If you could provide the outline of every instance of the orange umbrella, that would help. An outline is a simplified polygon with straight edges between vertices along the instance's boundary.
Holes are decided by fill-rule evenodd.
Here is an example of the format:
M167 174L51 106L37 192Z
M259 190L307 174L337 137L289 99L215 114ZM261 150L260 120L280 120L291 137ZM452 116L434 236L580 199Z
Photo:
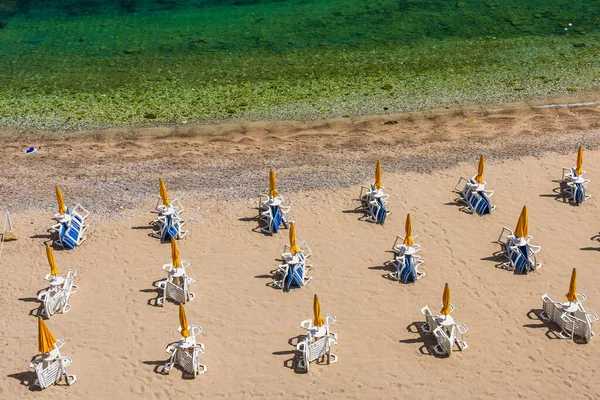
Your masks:
M317 295L315 293L314 297L313 310L314 315L313 324L314 326L321 327L325 322L325 318L321 317L321 313L319 300Z
M524 206L520 215L514 234L518 237L526 237L528 234L528 211L526 206Z
M375 174L375 180L374 187L375 189L379 189L383 186L381 180L382 173L381 169L381 165L379 161L377 161L376 169Z
M296 243L295 224L294 222L290 222L289 227L290 252L293 254L297 254L300 250Z
M162 198L163 204L164 206L169 207L170 205L170 203L168 197L168 193L164 182L162 178L159 178L160 188L160 197Z
M450 289L448 283L446 283L444 289L442 301L443 306L441 312L442 315L449 315L451 311L450 304Z
M181 267L181 262L179 257L179 253L178 246L176 240L172 236L171 240L172 260L172 264L174 268L178 268Z
M57 341L48 328L40 316L38 319L38 351L43 354L51 352L54 348Z
M58 203L59 209L59 214L65 214L66 212L66 207L65 205L63 196L61 191L59 187L57 185L56 188L56 195Z
M573 302L578 300L578 298L576 294L576 268L573 268L570 282L569 291L566 295L566 297L569 302Z
M580 146L578 150L577 161L576 168L574 172L577 175L581 175L583 172L582 168L583 162L583 150L581 146Z
M408 246L410 246L414 244L414 242L412 236L412 225L411 218L410 214L407 214L407 216L405 224L405 238L403 243Z
M46 248L47 259L50 267L50 275L56 276L59 274L59 270L56 266L56 264L52 249L47 243Z
M269 180L270 190L268 194L271 197L276 197L278 196L278 192L276 188L276 177L275 173L273 169L270 169L269 176Z
M483 183L484 163L484 157L482 154L480 157L478 169L478 173L475 178L475 180L478 184L482 184Z
M189 337L189 334L187 318L184 306L181 303L179 306L179 318L181 330L181 336L185 338Z

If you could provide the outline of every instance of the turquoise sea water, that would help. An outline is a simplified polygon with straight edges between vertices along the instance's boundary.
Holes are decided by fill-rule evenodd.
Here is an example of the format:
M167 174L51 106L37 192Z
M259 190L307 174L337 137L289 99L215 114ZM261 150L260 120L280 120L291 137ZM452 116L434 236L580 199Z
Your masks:
M597 1L537 0L523 1L501 0L450 1L446 0L117 0L65 0L57 2L26 0L0 0L0 124L52 129L93 127L139 123L182 123L232 119L280 119L337 117L346 115L375 114L440 107L567 95L597 88L600 77L600 5Z

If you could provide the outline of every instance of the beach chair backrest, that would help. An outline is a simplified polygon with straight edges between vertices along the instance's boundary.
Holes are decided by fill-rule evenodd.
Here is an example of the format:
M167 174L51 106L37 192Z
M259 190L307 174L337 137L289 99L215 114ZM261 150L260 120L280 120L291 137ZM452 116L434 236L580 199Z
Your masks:
M577 309L574 313L574 317L577 318L577 322L575 324L574 331L574 335L584 338L588 341L591 339L592 333L592 323L590 320L588 313Z
M434 317L431 312L429 308L427 306L423 308L422 313L424 314L426 322L427 328L428 326L429 331L433 331L437 328L437 324Z
M453 346L453 340L450 339L444 330L440 327L438 327L433 331L434 335L436 338L437 342L443 350L446 355L450 356L452 352Z
M39 363L36 368L36 372L38 379L39 384L41 388L46 388L52 385L60 379L62 375L62 364L60 360L56 359L51 362L46 368L43 368L42 363Z
M67 301L67 298L64 290L59 290L51 296L48 296L46 299L45 310L47 315L50 316L60 311L65 305Z
M177 302L181 304L185 304L186 300L186 294L184 288L177 285L170 281L165 282L165 292L166 296Z
M319 339L308 346L308 361L311 362L329 353L329 336L324 336Z
M195 374L194 363L194 355L193 348L191 352L180 348L177 351L177 362L184 370L190 374Z

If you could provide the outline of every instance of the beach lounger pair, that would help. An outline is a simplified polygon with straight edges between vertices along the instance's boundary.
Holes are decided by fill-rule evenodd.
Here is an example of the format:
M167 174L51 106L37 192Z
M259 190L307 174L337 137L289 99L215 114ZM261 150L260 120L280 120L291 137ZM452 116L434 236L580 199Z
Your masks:
M88 227L85 222L90 213L84 207L78 204L72 209L66 208L66 212L63 214L55 214L54 218L58 223L52 226L49 230L50 233L56 236L54 243L57 246L67 249L74 249L75 247L80 245L85 241L86 237L84 234Z
M179 217L183 213L184 209L181 203L178 199L171 201L169 206L162 205L162 198L158 196L158 200L154 212L158 213L158 218L151 223L156 229L150 234L154 237L158 238L163 242L170 241L172 237L178 240L186 237L188 232L182 229L186 222Z
M38 294L38 300L42 302L42 307L40 312L41 316L48 318L57 313L67 313L70 309L68 302L70 295L77 292L77 285L74 285L74 278L78 273L74 270L69 270L67 275L65 278L59 277L54 277L48 274L45 279L50 281L51 285L49 289Z
M421 309L421 313L425 318L425 322L421 328L424 333L433 334L438 343L433 347L433 351L439 356L449 356L452 354L454 347L458 348L460 351L465 350L468 346L463 336L468 332L467 326L463 324L455 324L451 316L434 316L427 305ZM450 304L450 310L454 311L454 306ZM445 319L449 322L447 325Z
M396 270L389 273L389 277L402 283L413 283L425 277L426 273L418 269L424 262L420 256L415 254L421 251L421 246L416 242L409 246L404 244L404 237L398 235L392 247L395 254L395 259L389 262ZM413 241L418 240L418 235L412 236Z
M291 204L284 205L285 199L281 196L274 197L263 194L259 194L259 203L258 207L259 211L259 219L265 226L260 228L262 232L267 233L272 235L278 233L281 226L283 224L285 228L288 228L288 214L291 209Z
M460 210L473 214L477 214L480 216L491 213L497 206L491 204L491 198L495 192L491 190L485 190L486 182L480 184L475 181L475 177L468 179L461 176L454 190L460 197L453 200L465 204ZM461 189L460 187L462 182L464 183Z
M598 321L598 315L586 311L582 304L587 298L584 294L577 292L577 301L571 302L561 303L553 301L546 292L542 297L542 310L540 317L547 322L554 322L560 327L561 331L559 334L561 338L573 340L575 336L582 338L588 343L594 335L592 328L593 323Z
M60 381L64 375L67 384L70 385L74 384L77 380L76 376L68 374L67 367L71 365L72 361L70 357L61 357L59 350L64 344L64 339L58 339L54 349L50 353L37 355L30 363L30 368L34 368L36 375L36 379L33 385L44 389L49 387Z
M297 368L302 371L308 372L310 363L316 360L327 358L327 364L338 362L338 357L331 352L331 346L337 345L338 341L337 335L330 331L330 326L336 322L335 316L330 315L326 315L324 324L320 327L313 326L313 320L309 319L302 321L300 325L303 329L307 331L306 337L295 346L300 355L297 365Z
M162 296L157 299L157 304L164 307L167 300L171 300L178 304L184 304L195 299L195 294L190 292L189 287L192 284L196 282L195 277L187 275L186 269L192 264L189 260L181 260L181 267L175 269L171 263L163 265L162 269L169 274L165 280L158 282L157 286L162 292Z
M365 186L361 186L361 190L359 200L361 201L361 205L368 221L376 223L384 224L386 219L392 212L387 209L387 204L389 199L389 195L383 192L384 187L382 185L380 189L375 189L374 183L369 187Z
M313 279L306 273L314 266L311 264L307 264L306 261L312 254L312 250L308 246L305 240L297 244L300 249L299 253L293 254L290 251L290 247L288 244L284 245L284 249L281 256L285 263L280 265L277 270L280 279L273 280L273 286L286 292L290 291L292 287L296 287L300 288L305 286Z
M584 179L583 176L586 172L584 171L579 175L576 174L576 167L571 168L563 168L563 172L561 180L561 188L563 193L571 204L580 205L586 200L590 199L592 196L587 194L587 186L590 182L590 180Z
M537 255L540 251L542 247L529 244L533 236L517 237L513 231L505 227L504 226L497 241L502 247L501 253L508 258L507 262L501 264L502 267L508 270L513 270L521 274L526 274L529 272L534 271L540 268L542 264L537 262Z
M196 338L202 332L202 328L200 326L192 325L188 325L188 330L190 334L187 338L183 338L176 343L167 346L166 351L170 356L169 361L164 365L163 370L164 374L169 374L175 365L179 365L183 370L194 378L198 375L203 374L207 372L207 366L199 362L199 357L205 354L204 345L198 342ZM181 326L178 329L181 334Z

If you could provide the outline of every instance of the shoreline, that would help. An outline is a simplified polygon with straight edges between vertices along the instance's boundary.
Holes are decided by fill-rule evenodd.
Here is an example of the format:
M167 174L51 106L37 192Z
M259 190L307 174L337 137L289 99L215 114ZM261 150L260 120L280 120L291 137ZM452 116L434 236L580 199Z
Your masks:
M562 108L573 108L594 106L600 104L600 89L596 89L570 96L565 96L465 106L435 108L419 111L413 111L384 114L362 115L334 118L327 118L303 120L226 120L208 123L161 123L133 124L129 125L94 129L64 130L46 130L34 128L22 127L0 126L0 140L11 142L32 139L39 141L64 139L61 134L68 133L68 140L90 139L99 140L125 140L159 138L208 136L250 131L254 129L262 129L266 126L273 130L288 129L300 130L313 129L329 126L333 124L349 127L355 125L375 123L390 124L421 117L437 117L467 113L483 113L488 114L509 112L529 109Z

